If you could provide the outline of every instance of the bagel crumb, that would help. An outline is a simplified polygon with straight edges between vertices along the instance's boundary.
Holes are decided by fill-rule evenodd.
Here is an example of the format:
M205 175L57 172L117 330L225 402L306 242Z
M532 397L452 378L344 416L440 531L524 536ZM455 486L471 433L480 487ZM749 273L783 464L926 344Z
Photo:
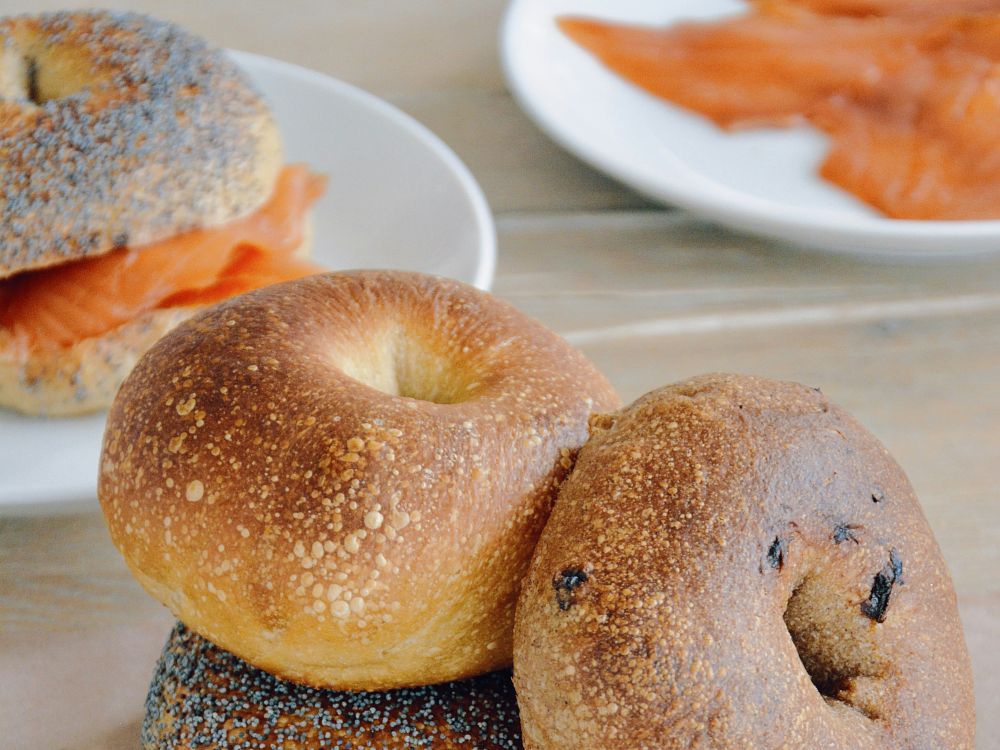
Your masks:
M378 510L374 510L367 513L364 518L364 522L367 528L374 530L378 529L382 526L383 520L383 516Z
M185 497L190 502L199 502L202 498L204 494L204 486L202 482L196 479L189 482L186 488Z

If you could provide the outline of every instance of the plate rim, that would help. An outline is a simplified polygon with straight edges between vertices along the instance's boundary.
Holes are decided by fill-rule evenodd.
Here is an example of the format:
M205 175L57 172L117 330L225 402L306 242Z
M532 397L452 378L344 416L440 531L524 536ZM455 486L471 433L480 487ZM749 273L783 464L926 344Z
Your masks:
M1000 251L1000 220L911 220L858 216L838 210L804 209L789 211L787 206L716 182L678 160L685 180L693 177L703 185L699 189L679 188L680 180L665 184L634 170L576 131L537 95L530 76L521 71L522 49L526 44L520 30L542 13L549 14L545 4L530 0L510 0L505 10L499 32L501 67L511 93L522 109L552 140L590 165L661 204L665 202L728 226L786 242L796 243L793 249L824 252L875 259L940 261L988 257ZM839 244L858 242L858 247L841 247L815 242L815 232L822 232L835 238ZM940 249L934 246L941 241L971 241L981 243L975 247ZM905 247L871 246L872 241L883 243L893 240L909 244ZM602 70L624 87L635 87L601 66ZM635 96L651 96L635 89ZM854 226L844 227L845 216ZM614 9L609 3L609 15L613 18Z
M418 120L387 101L363 89L322 72L261 54L226 48L224 52L237 62L253 79L252 70L254 66L276 70L284 74L306 79L341 99L373 111L401 127L433 152L444 164L456 179L469 201L478 235L476 272L472 285L488 292L494 279L497 259L497 235L493 215L482 189L467 166L443 140ZM96 493L97 469L95 465L91 486L85 489L82 485L59 492L48 493L44 490L20 492L15 488L8 492L0 488L0 517L25 517L68 514L93 511L98 507Z
M244 62L271 68L305 79L343 98L351 100L378 113L408 131L432 150L458 179L459 184L470 199L479 235L477 270L472 284L483 291L490 291L494 279L497 260L497 234L492 212L482 189L467 166L441 138L420 121L389 102L359 87L328 74L287 61L256 53L226 47L225 52L245 70Z

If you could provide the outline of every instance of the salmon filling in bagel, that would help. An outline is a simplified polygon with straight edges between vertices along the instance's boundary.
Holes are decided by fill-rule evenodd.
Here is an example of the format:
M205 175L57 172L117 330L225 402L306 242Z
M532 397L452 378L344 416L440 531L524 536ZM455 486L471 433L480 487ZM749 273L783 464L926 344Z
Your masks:
M23 272L0 281L0 331L10 333L7 346L26 358L32 353L69 347L83 340L103 335L151 310L210 304L260 287L317 273L325 269L295 255L305 239L307 211L325 190L326 178L311 173L305 165L286 165L279 174L272 196L255 212L217 227L189 231L161 241L138 247L124 247L96 257L75 260L42 269Z

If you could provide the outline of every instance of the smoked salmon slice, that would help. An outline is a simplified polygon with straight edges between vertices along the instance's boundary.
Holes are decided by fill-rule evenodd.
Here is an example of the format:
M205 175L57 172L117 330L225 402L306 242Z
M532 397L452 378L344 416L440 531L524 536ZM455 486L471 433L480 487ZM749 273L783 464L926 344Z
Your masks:
M304 165L288 165L281 171L270 199L254 213L215 228L190 231L150 245L116 250L104 255L21 274L0 281L0 327L10 332L19 349L30 351L66 347L90 337L99 336L153 309L215 302L248 290L323 271L322 267L293 256L303 242L306 212L325 190L325 178L310 173Z
M819 173L890 217L914 219L1000 219L1000 153L996 125L1000 120L1000 0L760 0L750 4L750 13L712 23L683 23L664 28L610 23L589 18L560 18L561 30L615 72L657 96L699 113L725 128L792 125L807 122L829 134L832 144Z
M814 13L837 16L853 16L857 17L882 16L933 18L951 15L957 13L980 13L998 10L1000 3L996 0L757 0L756 4L760 6L772 5L783 6L791 5L808 9Z
M666 29L611 24L591 19L566 18L559 21L563 32L599 57L607 67L656 95L702 113L723 127L743 127L800 121L806 112L837 92L864 93L872 88L871 71L891 73L906 66L917 54L911 35L913 24L886 22L871 26L853 19L830 19L802 13L794 24L769 18L747 17L713 25L682 24Z

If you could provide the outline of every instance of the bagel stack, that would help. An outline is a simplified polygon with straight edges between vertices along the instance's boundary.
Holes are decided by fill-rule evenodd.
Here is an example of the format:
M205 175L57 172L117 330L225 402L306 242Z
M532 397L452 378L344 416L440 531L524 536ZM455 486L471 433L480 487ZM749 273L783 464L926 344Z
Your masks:
M97 489L112 538L139 582L178 617L150 687L141 739L146 750L261 747L456 748L551 750L617 750L691 748L973 749L975 721L970 667L948 571L906 476L878 440L814 388L746 376L708 375L653 391L623 410L601 373L554 333L489 295L454 281L403 272L361 271L314 276L255 291L201 312L155 344L126 379L109 414Z
M35 414L75 414L105 408L136 359L162 334L205 305L249 288L320 270L292 256L307 251L304 235L305 211L323 188L304 168L283 168L280 136L271 112L239 68L223 52L171 24L133 13L82 11L0 18L0 406Z
M521 581L559 486L588 434L590 413L617 408L615 392L590 362L551 331L492 296L460 283L418 274L370 271L319 275L259 290L215 306L184 323L153 346L125 381L108 416L97 492L113 539L138 581L184 623L168 644L149 698L145 747L234 747L246 726L273 738L274 707L280 704L280 731L304 733L299 747L337 746L334 740L363 747L448 747L446 736L476 747L516 748L520 742L511 729L513 701L509 675L431 690L414 687L465 680L511 666L514 612ZM219 722L196 713L207 701L233 709ZM494 713L493 704L505 711L486 726L471 717ZM371 724L350 717L372 708ZM365 697L328 691L381 691ZM329 692L299 690L293 683L321 688Z

